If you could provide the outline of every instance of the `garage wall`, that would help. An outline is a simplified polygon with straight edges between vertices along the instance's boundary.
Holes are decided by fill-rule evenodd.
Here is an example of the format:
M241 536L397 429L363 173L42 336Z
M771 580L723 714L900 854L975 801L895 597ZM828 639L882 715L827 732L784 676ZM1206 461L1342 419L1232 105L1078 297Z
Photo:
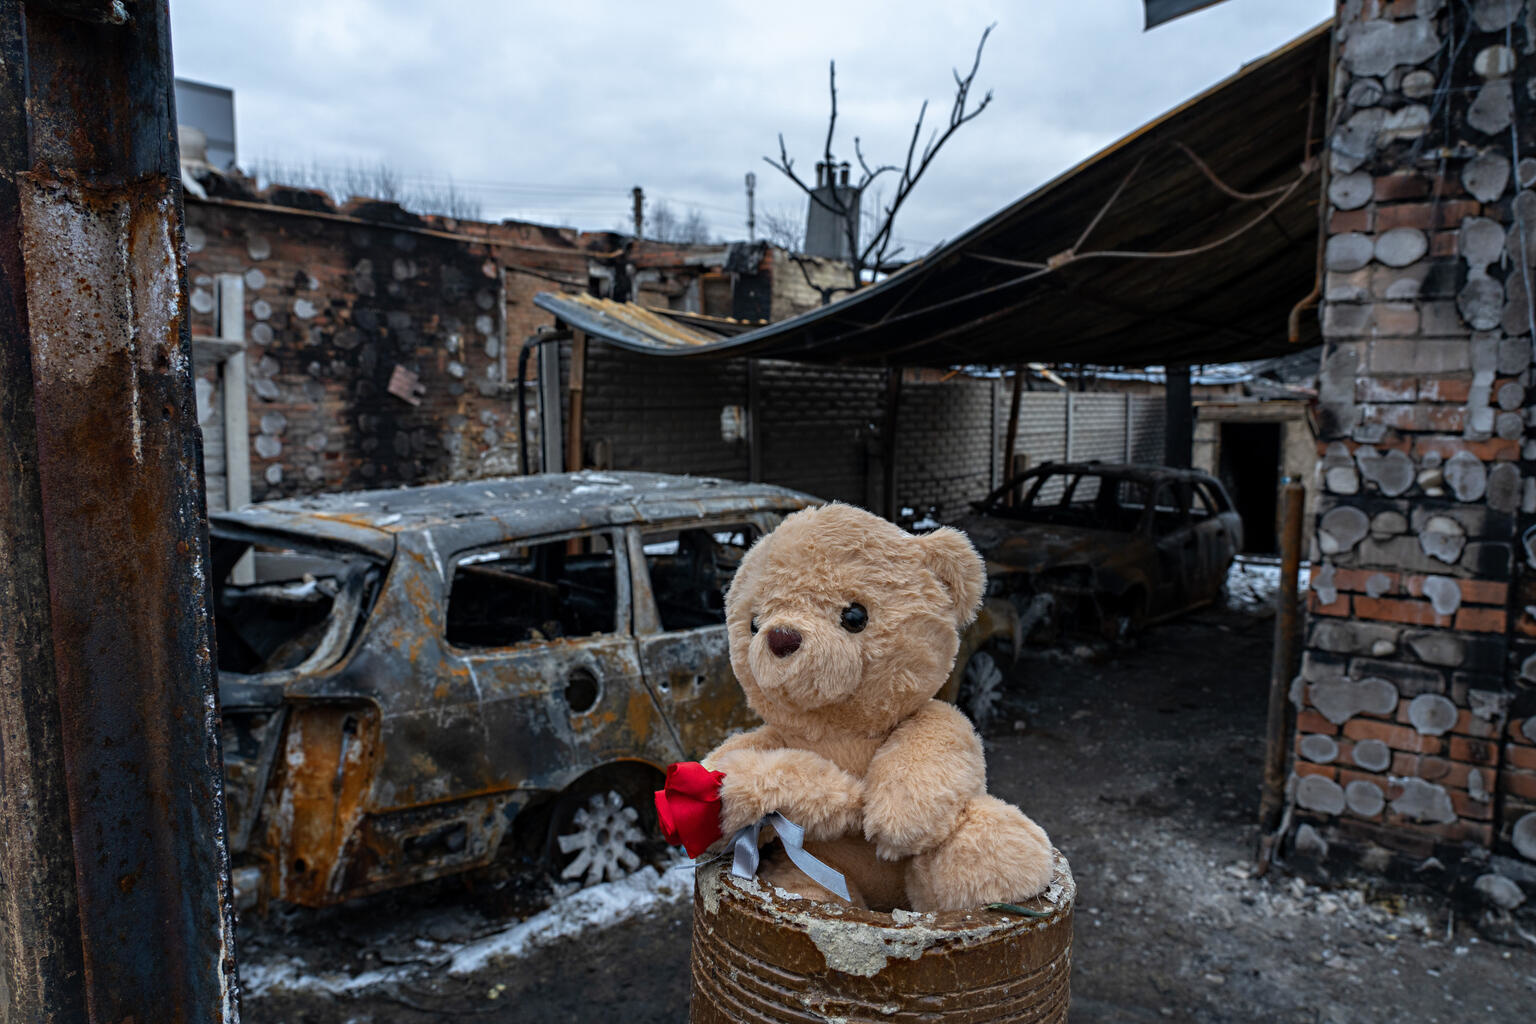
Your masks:
M1087 392L1027 392L1021 396L1015 454L1027 456L1030 467L1049 461L1086 461L1096 459L1108 462L1162 463L1164 455L1164 398L1160 395ZM997 404L996 427L1000 450L1005 446L1010 397L1004 393Z
M680 361L643 356L594 341L588 341L586 360L583 438L588 456L603 454L596 462L605 468L691 474L745 480L749 472L749 450L746 440L727 441L722 438L721 413L726 406L747 406L746 360Z

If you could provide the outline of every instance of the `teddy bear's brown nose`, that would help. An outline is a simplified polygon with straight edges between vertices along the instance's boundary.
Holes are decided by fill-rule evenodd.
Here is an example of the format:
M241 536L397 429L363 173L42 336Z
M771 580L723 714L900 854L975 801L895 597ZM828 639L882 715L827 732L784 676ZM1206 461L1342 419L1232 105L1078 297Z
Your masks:
M792 629L781 627L775 627L768 632L768 645L773 654L780 658L786 657L798 650L802 642L802 638L800 634Z

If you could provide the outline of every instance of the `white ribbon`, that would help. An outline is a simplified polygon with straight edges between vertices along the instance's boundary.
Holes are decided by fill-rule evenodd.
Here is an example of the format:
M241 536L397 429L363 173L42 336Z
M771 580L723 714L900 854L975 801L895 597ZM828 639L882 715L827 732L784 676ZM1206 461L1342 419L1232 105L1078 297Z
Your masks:
M778 812L772 812L756 822L737 831L731 841L734 850L732 872L734 876L745 878L755 877L759 864L759 836L763 825L772 825L791 861L805 874L824 888L836 894L846 901L851 901L844 875L803 849L804 829L790 821Z

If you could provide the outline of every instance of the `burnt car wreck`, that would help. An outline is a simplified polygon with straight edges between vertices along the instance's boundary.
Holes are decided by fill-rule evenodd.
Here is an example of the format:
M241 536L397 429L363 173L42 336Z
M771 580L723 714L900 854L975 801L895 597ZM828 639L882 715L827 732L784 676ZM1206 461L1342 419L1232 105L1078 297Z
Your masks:
M274 900L316 906L489 864L508 851L543 860L555 874L588 884L638 867L646 797L666 764L699 756L733 729L754 724L729 668L722 595L745 548L786 514L814 500L779 487L660 475L580 473L289 499L211 517L229 837L236 887L243 905Z
M1033 634L1090 633L1113 641L1124 639L1144 626L1188 611L1218 598L1233 558L1242 547L1242 522L1223 486L1207 473L1166 467L1089 462L1048 463L1014 477L972 506L976 513L956 521L987 559L989 596L1006 600L1018 611L1016 649Z

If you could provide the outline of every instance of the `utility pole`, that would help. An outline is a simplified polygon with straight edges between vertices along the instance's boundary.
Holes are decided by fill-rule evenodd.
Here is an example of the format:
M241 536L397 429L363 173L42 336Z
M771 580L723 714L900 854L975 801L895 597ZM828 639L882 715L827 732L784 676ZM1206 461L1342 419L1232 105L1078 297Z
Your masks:
M632 189L634 232L634 236L637 241L642 239L644 196L642 188L637 185Z
M748 172L745 177L747 204L747 224L749 236L749 243L755 242L755 209L754 205L756 178L755 173Z

